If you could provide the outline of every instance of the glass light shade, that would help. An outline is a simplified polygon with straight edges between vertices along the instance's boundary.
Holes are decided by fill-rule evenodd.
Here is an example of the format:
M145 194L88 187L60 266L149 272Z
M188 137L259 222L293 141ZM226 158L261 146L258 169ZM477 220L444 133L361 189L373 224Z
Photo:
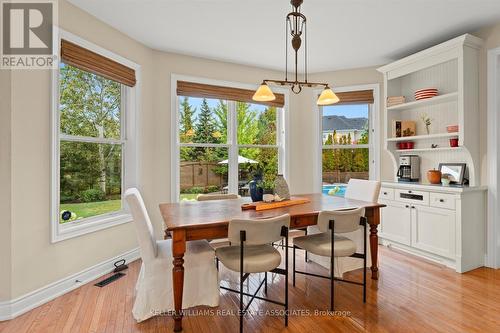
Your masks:
M334 104L340 101L338 97L330 88L326 87L325 88L321 93L317 101L317 105L321 105L322 106Z
M259 87L254 94L252 98L255 101L265 102L272 101L276 99L276 97L271 90L268 85L264 82Z

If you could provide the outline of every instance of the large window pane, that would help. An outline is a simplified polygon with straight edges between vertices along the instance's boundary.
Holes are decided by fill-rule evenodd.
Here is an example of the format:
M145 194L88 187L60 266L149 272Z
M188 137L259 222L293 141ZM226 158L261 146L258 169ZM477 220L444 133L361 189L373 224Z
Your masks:
M273 182L278 172L278 148L241 148L239 154L240 154L238 158L240 162L238 166L239 174L239 178L238 191L241 196L249 196L249 182L253 179L256 174L261 174L264 180L268 182Z
M227 102L222 100L187 97L179 96L179 135L181 143L227 143Z
M121 85L114 81L106 79L98 75L84 71L61 62L60 69L60 129L61 133L69 135L119 139L121 136L120 130L121 104Z
M322 128L323 130L322 135L323 145L369 144L369 133L368 129L369 125L369 104L354 104L352 105L333 105L323 107Z
M337 184L342 183L347 183L350 178L369 179L369 148L358 148L354 149L322 149L322 177L323 185Z
M62 223L121 210L122 156L122 145L61 141L60 147L60 223Z
M228 187L228 148L184 147L180 147L180 200L192 200L196 199L197 195L201 193L227 193Z
M276 141L277 121L276 123L277 111L276 107L270 107L262 105L241 102L237 102L236 107L238 125L237 134L239 144L275 145Z

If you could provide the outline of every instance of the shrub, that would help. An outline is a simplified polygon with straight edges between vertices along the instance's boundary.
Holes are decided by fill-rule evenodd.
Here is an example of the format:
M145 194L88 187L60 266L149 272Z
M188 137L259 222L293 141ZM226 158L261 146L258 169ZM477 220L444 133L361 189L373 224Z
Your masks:
M87 189L89 190L84 190L80 195L80 197L81 201L86 202L90 202L103 201L107 198L105 194L102 190L98 189Z
M197 186L189 188L184 189L181 193L188 194L197 194L205 192L203 187L195 187Z
M60 202L62 203L66 203L75 202L79 199L78 198L75 194L71 193L69 194L65 193L61 193L60 196Z
M204 193L211 193L219 191L219 186L214 185L210 185L205 188Z

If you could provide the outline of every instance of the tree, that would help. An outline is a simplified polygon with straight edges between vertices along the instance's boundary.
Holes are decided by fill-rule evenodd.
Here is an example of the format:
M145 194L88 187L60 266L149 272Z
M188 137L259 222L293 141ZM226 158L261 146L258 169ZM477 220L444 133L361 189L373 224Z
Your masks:
M220 142L225 143L227 142L227 117L228 113L227 104L224 100L219 100L217 105L214 109L213 111L215 116L216 124L217 131L221 134L220 137Z
M121 85L116 82L71 66L63 64L60 69L60 122L61 132L68 135L102 138L120 139L121 95ZM61 145L61 197L66 196L71 200L75 199L81 191L97 187L105 193L112 192L110 185L121 187L121 171L117 172L114 165L121 164L121 145L88 143L80 144L69 142Z
M276 144L276 107L268 107L259 115L257 127L258 129L256 140L259 144L268 144L272 145Z
M322 154L322 158L323 172L330 172L335 171L334 150L327 149L323 149ZM332 145L333 143L333 135L329 134L326 141L325 140L325 145Z
M257 111L250 109L251 105L249 103L241 102L236 102L236 113L238 125L237 129L238 143L241 144L252 144L256 143L258 131Z
M216 130L216 124L212 114L212 111L209 106L206 99L204 98L201 105L200 112L198 116L194 138L194 142L201 143L217 143L219 139L215 134Z
M180 138L181 142L191 142L194 134L193 125L193 116L196 111L196 108L193 109L189 102L188 97L184 97L180 105L181 106L180 115Z

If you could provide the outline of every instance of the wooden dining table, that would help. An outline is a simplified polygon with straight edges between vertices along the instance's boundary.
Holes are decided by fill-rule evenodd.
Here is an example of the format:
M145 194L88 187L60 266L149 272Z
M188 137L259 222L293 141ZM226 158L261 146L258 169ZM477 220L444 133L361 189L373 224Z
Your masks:
M386 206L382 204L366 202L319 194L304 194L302 195L294 195L295 198L304 198L309 199L309 203L261 211L249 210L242 210L242 204L251 202L249 198L197 202L197 201L177 203L164 203L159 205L166 228L165 235L169 234L172 238L173 270L172 268L174 303L174 332L182 331L182 307L184 276L184 254L186 250L186 242L196 240L226 238L228 234L228 224L231 219L253 219L273 217L284 214L290 214L290 229L302 229L317 224L317 219L319 212L327 210L335 210L364 207L369 226L369 235L371 255L371 279L378 279L378 243L377 228L380 222L380 208Z

